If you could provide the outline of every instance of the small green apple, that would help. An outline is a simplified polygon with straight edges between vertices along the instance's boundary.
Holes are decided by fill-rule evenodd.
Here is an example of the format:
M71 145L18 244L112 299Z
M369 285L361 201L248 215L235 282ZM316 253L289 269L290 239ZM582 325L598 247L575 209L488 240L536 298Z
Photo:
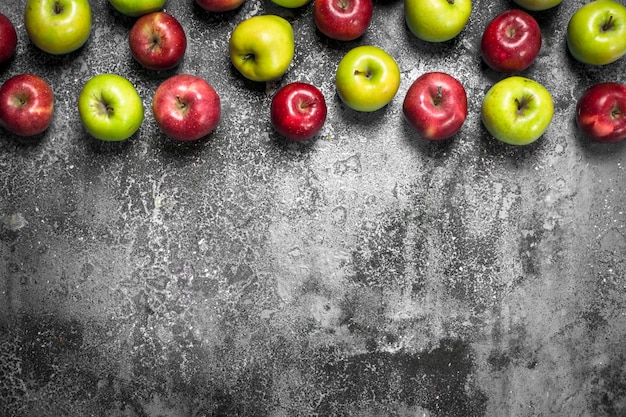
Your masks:
M125 15L133 17L138 17L153 12L162 10L167 0L109 0L110 3L116 10Z
M574 58L583 63L593 65L605 65L616 61L626 54L626 7L612 0L596 0L582 6L572 15L567 28L567 42L569 50Z
M396 60L384 50L376 46L365 45L354 48L344 55L337 67L335 83L338 95L347 106L357 111L370 112L378 110L388 104L396 94L400 85L400 71Z
M514 0L515 3L524 8L531 11L541 11L549 9L556 6L562 2L562 0Z
M137 91L131 82L118 74L105 73L93 77L87 81L79 94L78 103L79 115L84 126L91 135L98 139L106 141L121 141L129 138L138 130L144 120L144 109L142 101Z
M554 114L554 106L551 94L544 86L533 80L519 76L511 76L498 82L491 87L484 97L481 110L483 124L492 136L503 142L514 145L527 145L537 140L548 129Z
M272 2L282 7L289 8L298 8L304 6L312 1L310 0L272 0Z
M27 0L24 15L24 22L26 31L33 44L45 52L58 55L72 52L84 45L90 35L92 23L92 13L88 0Z
M406 23L411 32L417 37L428 42L442 42L447 41L457 36L466 26L471 14L472 8L472 0L404 0L404 10Z
M229 42L229 52L231 61L235 68L245 77L254 81L270 81L279 78L287 71L294 57L294 33L291 24L284 18L274 15L259 15L246 19L237 25L231 34Z

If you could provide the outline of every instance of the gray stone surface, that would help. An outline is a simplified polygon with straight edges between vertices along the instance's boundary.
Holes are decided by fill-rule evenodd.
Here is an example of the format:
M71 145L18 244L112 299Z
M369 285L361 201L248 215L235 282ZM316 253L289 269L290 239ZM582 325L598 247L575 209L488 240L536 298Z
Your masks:
M478 47L483 27L496 14L515 5L509 1L476 1L468 28L455 40L434 46L416 40L405 27L401 0L376 1L373 23L364 38L348 43L330 42L315 30L310 5L296 11L279 8L268 1L249 0L237 11L220 15L204 13L190 0L169 0L166 10L181 20L190 40L185 62L169 73L146 72L133 61L126 43L132 20L113 11L104 0L93 1L94 29L86 46L76 53L56 58L38 51L28 40L21 18L25 0L2 0L0 10L15 22L19 36L18 55L0 71L0 82L20 72L35 72L47 80L56 92L56 114L46 135L27 145L0 131L0 416L404 416L437 417L626 416L626 262L624 145L593 145L580 135L574 123L575 100L588 86L601 81L626 82L624 60L600 69L581 65L569 56L564 38L570 14L587 1L571 0L552 10L536 14L545 40L536 64L522 74L542 82L553 94L557 110L551 127L536 144L520 148L506 146L489 137L480 122L479 107L486 89L503 77L482 65ZM218 130L197 144L179 145L159 134L150 111L151 96L162 79L178 71L204 76L222 96L223 114ZM228 35L240 20L260 13L276 13L292 21L296 36L296 56L288 73L278 82L259 84L246 81L231 68L227 53ZM91 76L104 72L123 74L136 85L144 101L147 116L139 132L125 143L100 143L84 133L76 108L78 91ZM459 78L468 90L470 113L461 133L445 143L425 143L402 121L401 102L413 79L430 70L443 70ZM384 110L359 115L342 105L333 88L334 69L345 52L361 43L381 46L396 58L403 74L399 93ZM319 138L307 144L289 144L272 132L268 109L273 92L290 81L314 82L326 95L330 116Z

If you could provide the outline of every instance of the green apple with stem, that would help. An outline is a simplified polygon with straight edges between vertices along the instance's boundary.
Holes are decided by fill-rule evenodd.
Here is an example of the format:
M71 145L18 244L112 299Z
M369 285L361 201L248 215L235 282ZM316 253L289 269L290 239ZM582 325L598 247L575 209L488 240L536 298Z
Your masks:
M390 102L396 94L400 85L400 71L397 63L393 57L380 47L369 45L362 45L352 49L344 55L337 67L335 81L337 93L342 101L349 107L357 111L368 112L379 110Z
M562 0L514 0L515 3L527 10L534 11L541 11L546 10L552 8L556 6L562 2Z
M472 10L472 0L404 0L404 11L406 23L411 32L417 37L425 41L432 42L442 42L447 41L457 36L464 28L468 23Z
M554 105L551 93L541 84L531 79L519 76L511 76L496 83L490 88L483 99L481 111L482 122L491 135L502 142L514 145L527 145L537 140L548 129L554 114Z
M582 6L572 15L568 24L566 37L569 50L575 59L585 64L596 65L605 65L616 61L626 54L626 7L612 0L596 0Z
M109 0L109 2L116 10L125 15L133 17L138 17L153 12L162 10L167 0Z
M78 97L78 109L81 120L85 128L93 137L105 141L121 141L129 138L139 129L144 119L144 109L142 99L131 82L120 75L109 73L105 73L94 76L85 83Z

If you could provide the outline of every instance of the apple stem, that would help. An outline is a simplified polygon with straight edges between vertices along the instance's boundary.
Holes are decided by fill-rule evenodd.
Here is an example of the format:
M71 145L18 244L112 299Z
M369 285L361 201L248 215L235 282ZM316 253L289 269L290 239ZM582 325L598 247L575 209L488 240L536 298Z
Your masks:
M438 107L442 102L443 98L443 93L442 88L443 87L439 86L437 88L437 94L433 99L433 104Z
M623 114L618 106L614 106L611 111L611 117L612 119L616 119L622 116Z
M61 0L57 0L54 5L53 12L55 14L61 14L63 11L63 7L60 1Z
M528 104L531 100L531 97L527 96L523 96L521 100L517 99L516 97L515 102L517 105L517 116L522 115Z
M608 19L601 27L601 31L605 32L611 30L613 27L613 16L611 15L609 15Z
M367 71L363 71L355 70L354 73L356 75L364 75L367 79L371 78L371 72Z
M456 0L447 0L447 1L450 5L454 5L455 1Z

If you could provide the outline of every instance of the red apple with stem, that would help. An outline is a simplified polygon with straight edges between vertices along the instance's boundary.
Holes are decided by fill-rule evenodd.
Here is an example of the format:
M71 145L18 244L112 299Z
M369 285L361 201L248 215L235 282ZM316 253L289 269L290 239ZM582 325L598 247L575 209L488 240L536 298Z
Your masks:
M417 132L423 138L435 141L449 138L457 133L461 128L467 116L467 95L464 87L457 79L448 74L441 72L429 72L418 77L408 89L403 104L403 112L406 120Z
M577 103L576 114L576 121L578 126L585 135L594 141L604 143L613 143L621 141L626 138L626 85L613 82L603 82L592 86L585 91L579 99Z
M14 55L17 45L18 40L16 31L14 26L10 19L6 16L0 13L0 65L6 62Z
M481 52L483 60L489 67L498 72L511 73L521 71L527 68L532 64L540 50L542 42L541 30L537 22L530 14L518 9L512 9L504 12L495 17L486 27L481 40Z
M212 132L218 125L221 114L221 105L219 95L209 83L203 78L189 74L177 74L167 79L161 83L155 92L152 104L152 111L156 122L161 131L171 138L180 141L196 141Z
M0 125L16 135L25 137L37 135L45 131L49 126L52 120L54 111L54 93L50 86L45 80L34 74L20 74L12 77L5 81L0 88Z
M129 44L132 56L138 62L144 67L151 70L167 70L179 65L183 58L186 50L187 40L185 32L179 21L171 15L164 12L158 11L140 17L134 24L129 33Z
M327 114L327 107L323 93L318 88L311 84L300 82L293 82L282 87L273 97L270 108L270 116L272 125L277 132L282 136L288 139L296 141L305 141L316 135L321 129L325 122Z
M210 12L217 12L215 13L225 12L237 9L239 7L243 4L245 0L196 0L196 3L202 8Z
M321 33L332 39L342 41L350 41L356 39L364 34L369 27L373 14L373 0L315 0L313 10L314 22Z

